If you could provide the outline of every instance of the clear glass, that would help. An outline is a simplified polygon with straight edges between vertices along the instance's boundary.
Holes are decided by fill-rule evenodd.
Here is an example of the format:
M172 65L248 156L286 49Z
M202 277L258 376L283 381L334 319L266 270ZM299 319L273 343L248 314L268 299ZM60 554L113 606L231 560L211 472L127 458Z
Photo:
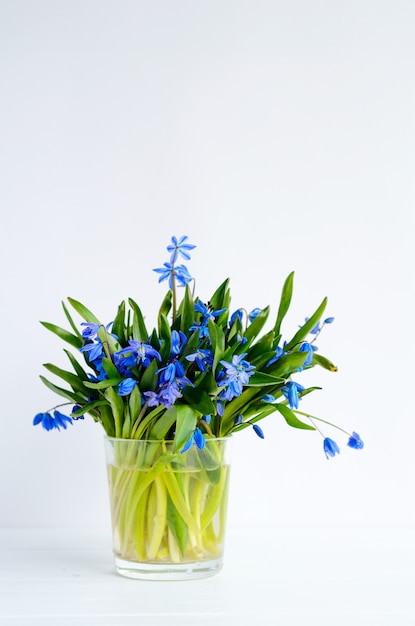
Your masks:
M203 451L193 444L185 453L174 452L172 442L105 438L105 443L116 570L122 575L132 578L152 580L182 580L211 576L222 570L226 522L230 467L230 438L213 439L207 440Z

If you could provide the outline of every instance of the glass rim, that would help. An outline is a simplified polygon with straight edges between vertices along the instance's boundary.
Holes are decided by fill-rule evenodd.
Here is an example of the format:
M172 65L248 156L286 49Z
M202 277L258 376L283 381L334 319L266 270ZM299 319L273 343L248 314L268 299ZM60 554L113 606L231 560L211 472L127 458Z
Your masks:
M165 444L173 444L175 440L168 439L170 440L148 439L136 439L117 437L111 437L104 434L104 440L111 442L128 442L141 443L156 444L154 443L160 444L164 443ZM228 441L232 439L232 435L225 437L211 437L205 438L206 443L213 441L217 442L222 441Z

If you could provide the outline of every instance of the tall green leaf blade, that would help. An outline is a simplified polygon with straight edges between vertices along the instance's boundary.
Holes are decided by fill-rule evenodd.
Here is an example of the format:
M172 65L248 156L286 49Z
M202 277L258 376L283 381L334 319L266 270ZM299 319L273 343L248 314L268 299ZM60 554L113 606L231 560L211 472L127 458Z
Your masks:
M140 387L142 391L155 391L157 384L157 376L158 364L156 359L153 359L148 367L144 371L142 375L140 383Z
M120 344L123 345L126 343L127 339L125 332L125 303L123 300L119 305L116 316L113 322L112 329L112 333L117 337Z
M189 285L186 285L184 297L182 302L181 319L181 332L187 333L194 322L194 318L195 314L194 309L194 304L193 300L191 296Z
M71 326L75 333L81 340L82 342L82 336L78 326L76 325L71 316L68 309L65 304L63 300L61 303L66 317Z
M267 320L269 315L270 307L268 306L264 308L247 328L244 333L244 338L246 338L248 342L248 345L255 339L264 326ZM242 348L246 348L245 344Z
M316 430L314 427L301 421L290 408L283 404L279 403L274 405L284 418L288 425L292 427L301 429L310 430Z
M70 385L75 392L79 392L87 395L87 390L84 384L80 378L75 374L66 370L64 370L50 363L46 363L42 365L49 371L57 376L61 378Z
M310 332L320 320L323 314L327 304L327 298L324 298L322 302L315 312L301 328L297 332L288 344L287 343L284 349L287 351L290 350L304 339L305 339Z
M338 370L337 366L336 366L328 359L322 355L315 353L313 353L313 361L317 364L326 369L332 372L337 372Z
M64 389L57 386L40 374L40 378L45 385L47 387L55 393L67 399L76 404L82 404L85 400L85 396Z
M176 405L176 431L174 439L174 449L175 451L179 450L189 441L195 430L197 424L197 420L200 415L193 407L186 405Z
M279 335L280 331L281 324L287 312L288 312L292 297L293 290L293 286L294 272L291 272L288 277L287 277L283 286L279 307L276 322L274 327L274 331L275 335Z
M122 429L124 420L124 404L123 400L115 391L112 387L109 387L104 393L105 398L107 399L111 407L114 419L115 427L115 437L121 437L122 433Z
M139 341L146 342L148 338L148 334L142 313L140 308L136 302L133 299L129 298L129 303L133 311L133 339Z
M87 322L97 324L101 324L97 317L86 307L78 301L72 298L68 297L68 301L78 314Z
M40 323L47 329L52 332L71 345L79 350L82 347L83 343L82 339L66 330L60 327L50 323L41 321Z
M167 521L169 528L173 535L179 547L182 556L184 556L185 551L188 539L188 526L187 524L180 515L173 503L171 499L170 495L167 495Z
M165 411L163 415L157 419L150 432L149 439L161 440L165 439L171 428L176 420L177 412L177 408L178 407L174 406L169 409Z
M260 372L256 372L249 378L249 382L244 386L250 387L254 387L273 386L280 385L284 383L284 378L278 378L272 375L265 373Z
M75 357L71 352L65 349L64 350L65 354L67 355L77 375L80 379L84 381L88 381L89 379L87 374Z
M214 310L219 310L226 307L226 296L228 289L229 281L228 277L216 290L210 300L209 303Z
M201 390L200 387L195 388L187 387L183 394L185 400L197 411L205 415L209 415L216 412L215 406L206 391Z
M161 314L159 318L160 325L159 330L159 335L162 342L161 347L159 351L163 361L167 361L170 355L172 344L172 332L169 323L165 315Z

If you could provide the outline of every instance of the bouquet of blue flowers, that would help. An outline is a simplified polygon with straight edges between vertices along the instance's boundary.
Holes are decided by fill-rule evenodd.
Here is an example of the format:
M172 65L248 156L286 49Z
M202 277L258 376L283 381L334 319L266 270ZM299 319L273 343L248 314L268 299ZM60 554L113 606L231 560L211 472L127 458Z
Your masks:
M47 430L64 428L87 414L101 424L109 437L145 440L173 440L175 449L184 452L194 443L202 450L207 439L225 437L249 427L262 439L265 435L258 423L272 413L279 413L291 427L322 432L317 423L338 427L298 409L302 398L319 387L305 387L296 380L301 371L319 366L333 372L337 370L331 361L317 352L315 342L324 327L334 322L332 317L324 317L326 298L290 339L282 341L281 326L292 299L294 273L290 273L284 283L276 319L271 329L260 336L270 313L269 307L248 312L240 308L231 313L229 279L223 282L207 302L195 296L191 288L193 280L186 266L178 262L181 257L188 261L193 247L184 236L178 239L174 237L167 249L171 256L163 267L153 270L160 275L159 282L167 280L170 288L161 304L156 328L149 330L140 306L132 299L121 303L112 323L104 324L87 308L77 300L68 297L69 304L84 320L79 327L74 321L66 304L62 303L71 331L47 322L40 322L83 355L85 364L81 364L72 352L64 350L74 371L65 370L49 363L43 364L46 369L63 380L70 388L62 388L41 375L46 386L67 400L72 407L69 416L61 412L61 404L35 416L34 424L41 424ZM324 451L328 459L340 451L335 440L323 435ZM356 450L364 446L357 432L348 433L340 429L348 435L348 445ZM180 286L184 289L183 298L178 305L177 291Z
M140 307L133 299L121 303L112 322L106 325L79 301L69 298L69 304L84 321L78 326L74 321L67 305L62 303L71 331L47 322L41 323L78 351L77 355L66 349L72 372L46 362L45 368L67 384L63 388L41 375L46 386L64 398L71 407L69 416L61 412L63 403L35 416L34 424L42 424L46 430L62 429L88 414L105 429L111 507L116 563L119 572L132 577L179 577L206 576L219 571L222 565L229 473L227 446L230 435L250 427L261 439L265 436L258 422L276 412L292 427L317 431L323 435L323 448L328 459L340 451L337 443L322 433L321 424L334 425L299 409L302 398L319 387L305 387L296 380L301 372L317 366L336 372L331 361L317 352L315 342L325 326L333 322L333 317L324 317L326 298L290 339L282 340L281 325L292 301L293 272L285 280L275 321L270 330L262 333L269 316L269 307L246 312L243 308L230 313L229 279L223 282L208 301L195 297L193 280L186 266L178 262L181 256L188 261L193 247L185 237L174 238L167 248L171 258L162 267L154 270L170 287L161 304L156 327L149 331ZM340 428L348 437L348 445L356 450L364 446L357 432L348 433ZM179 304L177 293L179 286L185 290Z

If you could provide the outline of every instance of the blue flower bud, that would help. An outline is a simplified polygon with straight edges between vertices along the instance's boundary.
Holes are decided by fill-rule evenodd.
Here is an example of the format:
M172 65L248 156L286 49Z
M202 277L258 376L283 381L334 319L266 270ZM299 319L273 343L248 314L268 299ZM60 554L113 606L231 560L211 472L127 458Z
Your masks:
M257 435L262 439L265 437L263 432L261 428L256 424L254 424L253 427L254 430Z

